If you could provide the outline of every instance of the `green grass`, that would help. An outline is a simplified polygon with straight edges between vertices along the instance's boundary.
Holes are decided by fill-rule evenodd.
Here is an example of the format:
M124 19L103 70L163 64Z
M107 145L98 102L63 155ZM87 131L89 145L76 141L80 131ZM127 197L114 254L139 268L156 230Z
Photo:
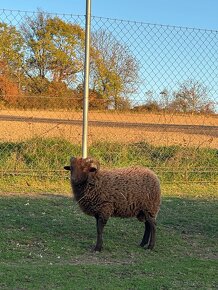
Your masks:
M0 289L156 289L217 289L218 282L217 270L218 264L217 260L218 218L217 214L218 206L218 189L214 186L194 186L183 188L175 185L163 187L164 194L160 213L158 217L157 238L157 243L154 251L144 250L138 246L143 233L143 224L134 219L121 219L111 218L106 226L104 236L104 248L102 253L92 253L90 249L95 244L96 232L94 218L86 216L79 210L77 205L67 196L44 194L35 196L13 196L5 195L0 197Z
M63 170L63 166L68 164L70 155L80 156L81 147L60 139L37 139L13 143L0 143L0 209L0 289L129 289L217 289L217 257L218 191L217 187L218 177L218 149L194 148L178 146L154 146L144 142L129 144L102 142L89 146L89 154L97 158L103 167L113 168L134 165L148 166L154 169L160 177L163 190L163 202L158 218L157 243L154 251L144 250L138 246L143 234L143 225L135 219L110 219L104 233L104 250L101 254L92 253L90 249L94 245L96 237L95 220L84 215L70 197L69 173Z
M194 183L199 182L218 183L218 150L214 149L177 146L154 146L145 142L126 144L106 142L99 142L89 146L89 155L97 158L100 162L102 167L107 167L111 168L138 165L146 166L152 168L158 175L163 183L189 182ZM68 190L66 181L68 177L68 173L63 171L63 166L69 163L69 159L71 155L78 156L81 154L81 147L58 138L50 139L36 138L22 142L6 142L0 143L0 191L27 192L40 191L44 190L54 192Z
M148 166L154 168L164 168L176 170L187 170L202 168L216 168L218 165L218 150L216 149L176 146L155 146L145 142L126 144L106 142L99 142L97 143L93 143L89 148L89 155L97 158L103 166L114 167L121 167L135 164L139 165ZM19 143L6 142L0 143L0 170L19 171L19 170L46 171L54 171L61 170L63 165L68 162L71 155L77 156L81 154L81 146L73 144L63 139L55 138L51 139L36 138Z

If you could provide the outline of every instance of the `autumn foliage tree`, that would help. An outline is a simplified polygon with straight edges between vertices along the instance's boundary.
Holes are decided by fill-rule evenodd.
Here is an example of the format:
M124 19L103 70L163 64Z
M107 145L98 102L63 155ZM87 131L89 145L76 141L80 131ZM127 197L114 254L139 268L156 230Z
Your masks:
M8 68L7 64L1 61L0 64L0 101L7 105L15 105L17 101L20 94L19 88L17 83L15 79L13 79Z
M128 98L129 95L136 92L137 88L136 83L138 76L138 64L135 58L131 54L127 47L116 40L112 33L104 31L99 31L92 35L91 64L91 74L90 72L91 86L92 90L97 92L105 99L116 109L121 109L130 108L130 102Z
M0 99L5 103L10 105L15 104L20 93L20 87L21 85L22 73L23 51L24 43L23 39L21 35L14 26L10 26L4 23L0 23Z
M37 95L48 94L55 86L60 96L64 95L68 88L74 90L79 87L79 96L82 94L81 87L84 64L84 40L85 34L83 29L78 25L65 22L57 17L53 17L39 10L35 18L27 18L21 28L22 34L26 44L28 53L24 65L27 78L26 85L27 90L30 94ZM91 108L107 109L110 106L116 109L121 109L130 108L130 101L128 96L136 91L136 80L138 76L138 65L136 60L131 54L126 46L118 42L112 34L104 31L100 31L92 34L91 51L91 67L90 76Z
M24 53L24 41L21 34L14 26L10 26L4 23L0 23L0 57L1 65L3 62L6 67L7 65L8 71L9 71L15 75L19 74L19 72L21 69L23 61Z
M39 11L31 17L26 17L20 28L0 22L0 99L6 104L35 108L46 107L58 108L62 107L82 109L83 90L85 37L84 29L80 25L64 21L56 16ZM133 106L132 96L137 94L139 75L139 64L135 56L125 43L115 37L112 32L103 30L93 31L91 36L90 59L89 109L101 109L130 110ZM159 99L153 100L151 96L151 91L147 92L148 100L143 104L133 108L142 111L167 111L183 113L215 113L215 107L208 97L208 89L204 85L197 81L190 79L179 84L178 89L170 92L165 87L159 94Z
M21 29L24 38L28 48L28 56L25 63L26 70L26 74L29 79L29 85L34 93L42 94L47 92L48 86L40 86L39 82L46 83L45 79L51 82L57 82L55 83L66 82L68 86L74 82L78 73L82 71L83 67L84 32L80 26L65 22L57 17L52 18L44 12L38 11L36 18L27 18Z

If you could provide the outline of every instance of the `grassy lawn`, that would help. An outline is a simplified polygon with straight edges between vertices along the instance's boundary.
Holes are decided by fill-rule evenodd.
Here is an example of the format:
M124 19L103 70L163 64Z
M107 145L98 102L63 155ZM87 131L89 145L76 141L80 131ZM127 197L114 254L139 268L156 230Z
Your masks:
M90 249L94 245L96 236L95 223L94 219L83 214L69 196L65 195L42 194L35 195L0 195L0 289L217 289L218 283L217 272L218 264L217 260L218 220L217 212L218 208L218 203L217 199L218 191L216 186L197 186L183 187L167 185L164 189L161 211L158 218L157 243L154 251L144 250L138 246L143 234L143 224L134 219L119 219L111 218L106 226L104 236L104 249L102 253L92 253Z

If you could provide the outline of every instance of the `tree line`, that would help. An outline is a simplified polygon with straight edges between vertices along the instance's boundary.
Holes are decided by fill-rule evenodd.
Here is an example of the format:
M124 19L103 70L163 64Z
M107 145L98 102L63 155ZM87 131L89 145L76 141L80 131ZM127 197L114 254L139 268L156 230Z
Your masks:
M52 16L42 11L38 11L34 18L26 17L20 28L0 22L0 102L5 106L16 106L24 108L73 108L82 109L83 89L84 53L85 31L80 25L67 22L56 16ZM139 62L131 53L127 45L119 42L110 31L99 30L92 34L90 52L90 109L141 110L153 111L158 110L172 110L182 112L205 112L214 113L213 104L208 100L206 88L198 82L189 80L180 85L179 90L170 95L166 88L160 93L162 104L151 100L152 91L144 94L151 97L147 98L141 106L133 106L131 96L137 93L137 83L139 79Z
M135 107L134 109L137 111L145 111L160 112L162 111L167 112L190 113L198 113L215 114L216 113L214 102L208 98L208 90L206 86L199 82L192 79L188 79L180 84L178 89L172 92L168 91L165 87L159 94L160 96L159 101L154 100L153 96L154 92L150 91L146 92L147 99L146 103Z

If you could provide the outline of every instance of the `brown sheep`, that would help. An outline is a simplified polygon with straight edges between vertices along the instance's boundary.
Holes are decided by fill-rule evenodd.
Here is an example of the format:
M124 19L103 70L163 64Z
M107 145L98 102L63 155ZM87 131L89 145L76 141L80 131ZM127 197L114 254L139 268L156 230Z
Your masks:
M161 195L160 184L158 178L151 170L141 167L137 167L107 170L100 170L100 166L98 162L91 158L76 158L72 157L70 161L70 166L65 166L64 169L71 171L71 185L76 200L83 212L96 218L97 234L97 242L94 251L101 251L103 242L102 237L104 227L110 217L135 217L140 221L145 222L145 231L140 246L143 247L147 244L147 248L151 249L155 246L156 218L160 207Z

